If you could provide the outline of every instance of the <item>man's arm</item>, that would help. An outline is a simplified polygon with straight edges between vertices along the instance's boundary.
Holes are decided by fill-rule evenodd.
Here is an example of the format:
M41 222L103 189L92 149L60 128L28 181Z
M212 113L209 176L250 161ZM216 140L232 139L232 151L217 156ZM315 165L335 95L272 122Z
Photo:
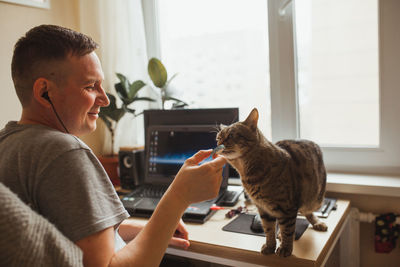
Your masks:
M114 253L114 227L109 227L99 232L82 239L76 242L76 244L83 252L83 262L85 267L90 266L98 266L100 267L105 266L109 266L110 260Z
M126 219L128 220L125 220L120 224L118 233L124 240L127 243L135 238L142 229L143 229L144 225L140 224L137 223L132 220ZM184 223L181 219L174 234L169 243L169 245L181 248L186 249L190 246L190 242L188 240L188 232Z
M160 202L151 218L144 228L137 234L137 236L118 252L114 253L114 228L110 227L95 234L81 240L75 243L82 249L84 255L83 260L85 266L158 266L173 234L186 207L181 203L172 197L166 197ZM122 232L121 235L124 239L126 234L132 234Z
M189 204L201 201L215 197L218 193L222 177L222 169L227 160L222 157L218 157L212 161L198 166L200 162L211 154L211 150L199 152L186 161L169 188L160 201L156 209L146 225L135 238L122 249L114 254L114 231L113 227L108 228L95 234L81 240L76 243L82 250L84 254L84 266L158 266L179 223L181 217ZM121 237L126 239L126 235Z

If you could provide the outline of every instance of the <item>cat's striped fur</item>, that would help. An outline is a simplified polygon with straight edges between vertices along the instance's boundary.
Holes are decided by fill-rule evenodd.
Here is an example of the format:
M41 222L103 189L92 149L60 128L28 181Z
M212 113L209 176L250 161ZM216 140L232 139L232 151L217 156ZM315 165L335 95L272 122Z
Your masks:
M276 253L281 256L287 257L292 254L296 219L298 212L303 213L316 230L326 231L328 227L312 213L320 207L324 198L326 182L326 173L323 161L322 153L318 145L311 141L303 140L285 140L273 144L264 137L257 127L258 115L257 108L253 110L244 122L238 122L228 126L222 126L217 136L218 145L224 144L225 148L220 154L224 155L228 161L238 172L241 178L244 189L252 201L257 207L261 217L264 230L266 234L266 243L262 248L261 252L265 254ZM276 251L275 228L276 221L281 229L281 245Z

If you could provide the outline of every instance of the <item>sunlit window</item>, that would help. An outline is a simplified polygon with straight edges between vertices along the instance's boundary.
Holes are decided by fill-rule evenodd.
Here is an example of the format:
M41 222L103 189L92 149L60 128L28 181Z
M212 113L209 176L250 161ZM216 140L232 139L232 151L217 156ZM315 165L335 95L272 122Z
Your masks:
M271 134L270 96L269 77L268 40L268 19L267 0L171 0L165 1L159 0L158 8L161 58L167 69L170 76L177 72L178 74L171 84L176 96L189 103L189 108L239 107L241 121L246 117L253 107L257 107L260 113L259 126L268 138Z
M324 0L302 0L295 2L295 32L297 48L298 90L300 137L313 140L325 146L362 147L379 147L380 116L379 109L379 70L378 37L378 0L338 0L334 1Z

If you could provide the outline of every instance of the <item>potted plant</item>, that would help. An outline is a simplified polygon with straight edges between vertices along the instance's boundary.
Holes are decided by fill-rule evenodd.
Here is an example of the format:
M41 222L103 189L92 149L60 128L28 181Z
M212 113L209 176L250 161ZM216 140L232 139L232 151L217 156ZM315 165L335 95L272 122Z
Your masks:
M107 172L111 180L116 183L118 179L118 155L114 154L115 133L118 123L125 114L130 113L136 116L135 109L131 109L129 106L136 101L155 101L154 99L147 97L139 97L138 92L146 85L142 80L137 80L131 83L127 78L127 77L120 73L115 73L120 81L114 85L118 96L122 103L121 107L118 107L117 103L117 99L114 95L107 93L110 102L109 106L100 108L99 116L103 121L110 132L111 136L111 154L105 156L99 157L100 160Z
M156 58L151 58L148 63L148 73L155 87L159 88L160 90L161 101L162 109L165 109L165 101L173 101L172 108L181 108L188 105L188 104L181 100L176 98L171 95L171 91L168 88L169 83L170 85L171 80L175 78L177 74L174 74L168 81L168 75L166 69L160 60Z

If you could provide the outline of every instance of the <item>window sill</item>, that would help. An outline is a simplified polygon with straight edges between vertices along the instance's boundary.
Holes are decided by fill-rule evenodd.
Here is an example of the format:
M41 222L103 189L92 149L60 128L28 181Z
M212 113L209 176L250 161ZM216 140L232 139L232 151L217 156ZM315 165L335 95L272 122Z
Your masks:
M400 197L400 177L392 176L385 176L361 174L352 174L332 173L328 173L327 178L327 191L330 192L357 194L372 195L381 196ZM229 184L236 185L241 185L240 178L229 178Z
M332 173L328 173L327 178L327 191L330 192L348 193L355 194L374 195L383 196L400 197L400 177L392 176L386 176L359 174L350 174Z

